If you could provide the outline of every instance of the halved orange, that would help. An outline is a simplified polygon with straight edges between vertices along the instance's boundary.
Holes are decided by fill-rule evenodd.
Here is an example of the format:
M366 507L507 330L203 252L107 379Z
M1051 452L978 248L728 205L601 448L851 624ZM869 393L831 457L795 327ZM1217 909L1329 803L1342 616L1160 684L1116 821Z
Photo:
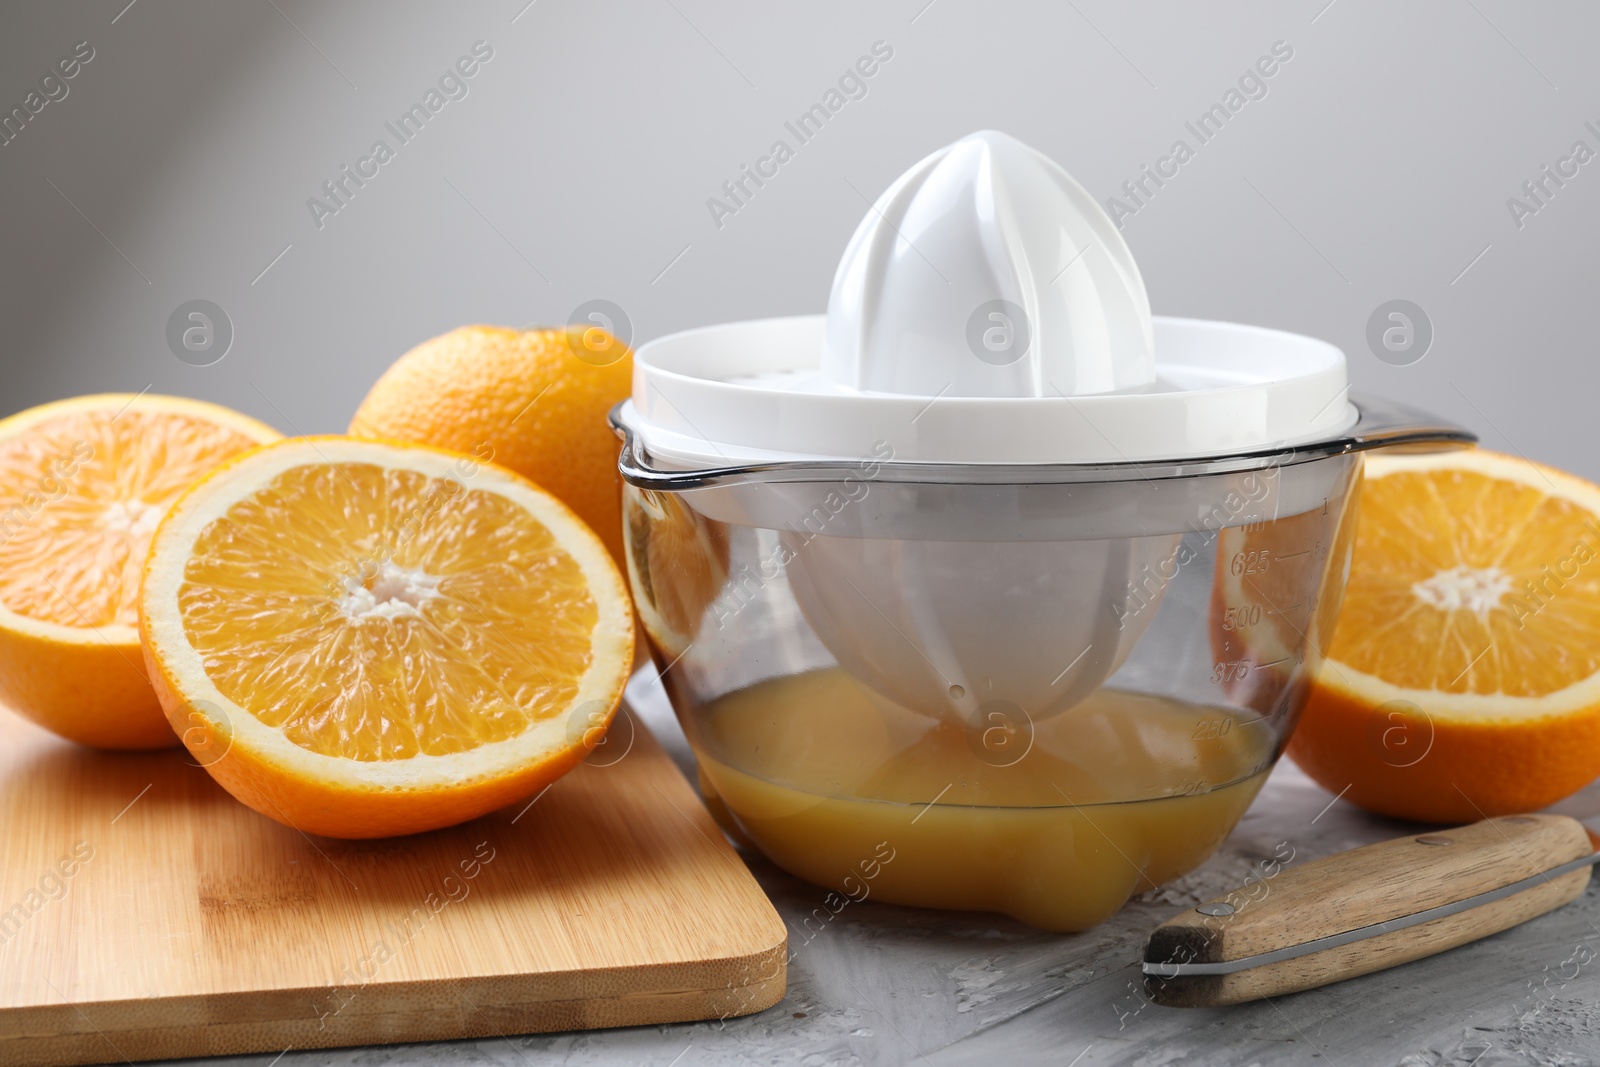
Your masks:
M165 747L177 742L145 677L137 630L137 591L147 546L161 516L182 491L227 458L281 436L272 428L226 408L198 401L155 395L105 394L40 405L0 421L0 701L46 727L81 743L109 748L142 749Z
M1321 785L1372 811L1405 818L1448 823L1541 808L1578 790L1600 774L1600 486L1522 458L1477 450L1412 456L1369 457L1350 579L1328 653L1288 752Z
M224 465L181 498L158 530L146 565L139 615L146 659L166 714L200 762L233 795L257 811L303 831L350 839L409 833L460 823L529 795L564 774L597 744L620 699L634 651L632 613L624 582L601 540L563 503L519 475L468 456L417 445L324 437L287 440Z

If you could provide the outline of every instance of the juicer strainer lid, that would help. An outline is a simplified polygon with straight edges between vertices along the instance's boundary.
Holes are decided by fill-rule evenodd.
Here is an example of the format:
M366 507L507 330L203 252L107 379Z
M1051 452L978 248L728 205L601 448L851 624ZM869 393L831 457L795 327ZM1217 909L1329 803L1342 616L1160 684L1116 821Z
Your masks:
M1344 356L1336 346L1312 338L1254 326L1156 316L1153 320L1156 387L1142 392L1069 397L929 397L824 388L815 376L827 329L824 315L731 323L681 332L645 344L636 352L633 395L618 416L656 459L684 469L723 467L739 464L874 457L907 462L998 464L1105 464L1214 457L1294 445L1338 435L1354 425L1358 413L1350 403Z
M1125 241L1091 195L1051 159L1004 133L979 131L925 157L888 186L861 221L837 266L826 317L766 320L689 331L643 345L636 355L633 399L621 415L653 454L688 466L879 455L887 446L898 461L958 463L1104 463L1208 457L1290 444L1338 432L1354 423L1343 354L1328 344L1280 332L1230 324L1153 318L1141 276Z

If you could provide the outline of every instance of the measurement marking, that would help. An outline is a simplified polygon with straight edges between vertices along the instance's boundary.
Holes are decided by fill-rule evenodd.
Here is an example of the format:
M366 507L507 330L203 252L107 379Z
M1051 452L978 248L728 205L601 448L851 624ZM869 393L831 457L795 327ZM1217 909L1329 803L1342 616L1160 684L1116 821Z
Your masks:
M1281 561L1296 558L1310 554L1311 550L1308 549L1290 554L1283 554L1279 555L1275 558Z
M126 805L111 821L112 826L117 821L152 788L153 782L144 787L135 798Z
M523 14L537 2L537 0L528 0L528 2L518 13L511 21L513 25L521 18Z
M1290 656L1286 656L1274 661L1272 661L1256 665L1260 668L1273 667L1286 662L1290 662L1294 657Z
M555 784L552 782L544 787L511 821L512 826L535 804Z
M1051 685L1053 687L1093 648L1092 643L1087 647L1052 680Z
M1243 580L1255 594L1275 609L1275 603L1246 575ZM1301 640L1311 644L1310 638L1303 629L1285 615L1285 619L1294 630L1296 634ZM1337 660L1324 660L1325 666L1331 666L1342 678L1346 677Z
M1284 609L1271 609L1266 613L1269 615L1284 615L1290 612L1296 611L1304 606L1303 602Z
M1338 0L1328 0L1328 3L1323 6L1313 18L1310 24L1314 24L1319 19L1332 7Z
M912 825L917 821L953 787L953 782L944 787L937 796L926 805L918 815L913 818Z
M1493 244L1488 244L1456 277L1450 284L1454 285L1462 279L1465 275L1491 248Z
M692 247L692 243L687 245L672 260L650 283L652 286L662 278Z
M129 10L139 1L137 0L130 0L130 2L117 16L113 18L112 23L113 25Z
M292 244L288 244L252 281L249 285L253 286L292 248Z
M913 24L930 8L938 1L936 0L929 0L910 21Z
M1352 782L1342 789L1311 821L1313 825L1336 803L1349 791L1353 784Z

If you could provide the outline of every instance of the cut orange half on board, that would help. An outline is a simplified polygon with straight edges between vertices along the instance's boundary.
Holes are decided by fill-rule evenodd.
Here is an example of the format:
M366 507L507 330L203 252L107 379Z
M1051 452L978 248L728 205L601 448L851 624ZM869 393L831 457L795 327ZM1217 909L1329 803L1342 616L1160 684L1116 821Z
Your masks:
M1600 773L1600 486L1520 458L1479 450L1414 456L1369 457L1350 577L1328 654L1288 752L1321 785L1372 811L1426 821L1463 821L1543 807L1581 788Z
M181 497L159 529L147 562L139 612L146 659L165 713L199 761L233 796L271 818L306 832L354 839L416 832L464 822L533 793L572 768L599 741L621 697L632 660L633 622L624 581L600 539L556 498L511 472L465 455L414 445L326 437L291 439L225 465Z
M0 701L46 727L81 743L110 748L146 749L174 745L176 740L145 676L137 629L137 593L147 546L161 516L182 491L227 458L281 436L269 427L218 405L165 396L109 394L65 400L33 408L0 421Z

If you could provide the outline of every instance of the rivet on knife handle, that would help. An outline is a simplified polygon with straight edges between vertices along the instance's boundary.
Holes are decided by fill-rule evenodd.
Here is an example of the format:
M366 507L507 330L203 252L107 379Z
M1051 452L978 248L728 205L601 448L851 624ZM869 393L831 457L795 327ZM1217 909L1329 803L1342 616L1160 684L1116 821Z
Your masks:
M1579 822L1564 816L1532 815L1496 818L1451 830L1410 836L1349 851L1286 870L1255 888L1267 890L1255 899L1236 892L1180 914L1154 931L1147 947L1144 969L1152 998L1159 1004L1190 1007L1229 1004L1304 990L1418 959L1498 932L1565 904L1583 892L1597 856L1589 835Z

